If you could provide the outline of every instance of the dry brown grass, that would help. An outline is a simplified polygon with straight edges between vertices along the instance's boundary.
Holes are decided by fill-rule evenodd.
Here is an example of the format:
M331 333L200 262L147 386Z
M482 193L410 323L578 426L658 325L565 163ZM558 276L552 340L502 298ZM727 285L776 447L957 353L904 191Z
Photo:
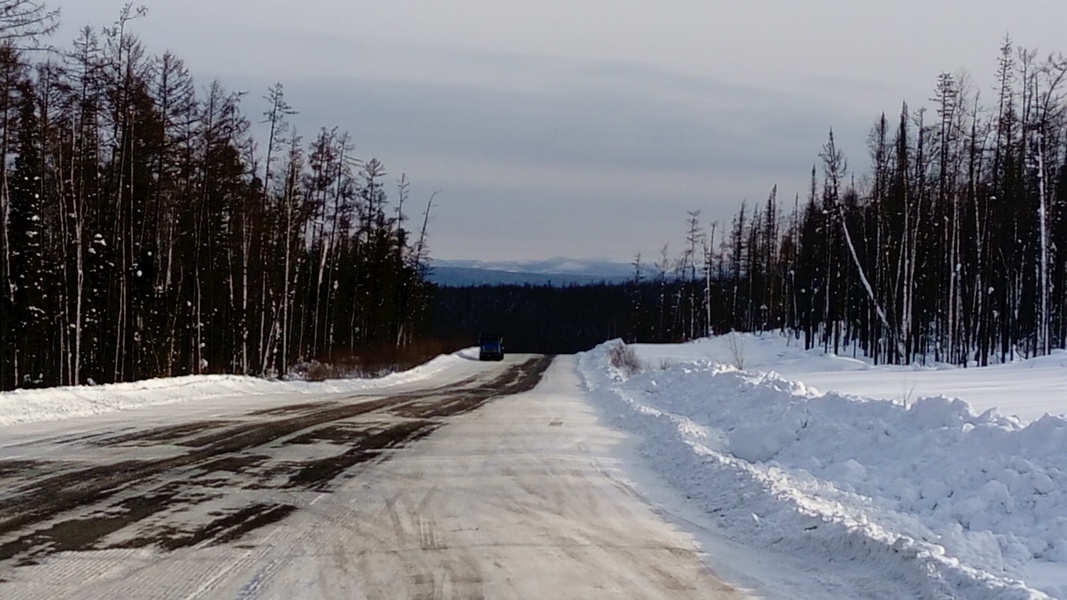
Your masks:
M442 354L451 353L470 345L470 340L425 339L399 348L392 344L381 344L362 347L355 352L348 350L334 352L323 360L300 361L290 369L290 378L312 381L323 381L331 379L380 377L390 373L409 369Z
M641 371L642 366L633 348L625 343L619 342L609 350L609 357L612 365L619 369L628 377L629 377Z

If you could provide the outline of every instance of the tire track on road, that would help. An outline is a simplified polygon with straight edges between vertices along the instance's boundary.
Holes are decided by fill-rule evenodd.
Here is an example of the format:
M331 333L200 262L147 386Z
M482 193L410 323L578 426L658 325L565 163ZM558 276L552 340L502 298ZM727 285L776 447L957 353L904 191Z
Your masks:
M193 530L164 527L153 536L135 536L125 542L100 545L108 536L150 518L159 519L184 506L226 496L225 485L241 489L250 479L262 485L328 493L334 481L360 464L388 456L383 451L414 442L444 425L449 417L474 410L494 398L533 389L552 358L543 356L512 367L488 383L469 388L470 382L394 397L368 399L355 403L312 402L245 414L237 420L215 420L171 425L139 432L100 436L90 441L104 448L168 444L180 454L159 459L125 460L79 468L76 464L55 462L60 472L20 481L18 486L0 493L0 562L18 558L17 564L31 564L54 552L156 546L169 551L194 545L232 542L257 529L280 520L298 508L288 503L257 502L221 515ZM270 446L282 444L299 433L375 414L389 415L391 425L372 424L362 435L354 435L346 451L324 458L269 460ZM217 492L205 491L205 473L224 472ZM35 461L33 467L47 474L50 461Z

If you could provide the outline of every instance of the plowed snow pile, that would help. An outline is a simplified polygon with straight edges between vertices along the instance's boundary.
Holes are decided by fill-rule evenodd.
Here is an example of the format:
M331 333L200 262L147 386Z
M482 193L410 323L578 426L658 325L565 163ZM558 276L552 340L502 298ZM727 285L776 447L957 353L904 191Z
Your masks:
M782 339L763 341L747 336L751 365L746 372L711 357L723 351L722 339L681 346L638 346L645 367L631 377L611 365L610 350L620 342L610 342L582 355L579 365L591 394L616 426L638 433L643 440L642 452L660 474L719 522L732 539L746 544L840 563L845 570L855 562L907 581L926 598L1067 598L1067 418L1047 415L1027 423L991 408L979 414L964 400L941 396L874 399L834 392L823 393L772 372L775 358L789 364L795 378L819 371L822 385L834 385L825 362L840 359L788 350ZM917 369L884 369L864 365L840 370L854 378L857 370L870 371L872 378L911 379ZM1000 369L997 378L1033 379L1033 368ZM943 369L947 377L977 377L984 369ZM1066 377L1050 370L1048 377Z
M163 405L192 402L214 398L278 394L316 395L362 391L396 386L429 379L447 370L454 370L477 359L476 349L470 348L451 354L439 356L411 370L393 373L377 379L346 379L318 382L296 381L275 381L252 377L229 375L206 375L153 379L130 383L52 388L36 390L18 390L0 393L0 427L21 423L48 421Z

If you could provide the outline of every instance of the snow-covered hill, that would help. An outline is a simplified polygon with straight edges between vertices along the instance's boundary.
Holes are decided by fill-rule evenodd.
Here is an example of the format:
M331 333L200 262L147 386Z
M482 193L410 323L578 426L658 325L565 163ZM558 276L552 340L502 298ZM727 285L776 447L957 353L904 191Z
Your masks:
M604 260L582 260L563 258L553 258L539 261L487 261L465 260L433 260L429 277L431 281L439 285L452 287L486 285L551 285L555 286L588 285L606 282L622 282L633 278L633 267L627 264Z

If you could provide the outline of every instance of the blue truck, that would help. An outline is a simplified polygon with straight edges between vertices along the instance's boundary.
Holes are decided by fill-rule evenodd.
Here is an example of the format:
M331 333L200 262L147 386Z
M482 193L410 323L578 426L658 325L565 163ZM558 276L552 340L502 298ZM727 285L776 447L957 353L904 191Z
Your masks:
M504 348L503 337L499 335L487 334L482 334L479 339L479 360L486 361L492 360L499 361L504 358Z

